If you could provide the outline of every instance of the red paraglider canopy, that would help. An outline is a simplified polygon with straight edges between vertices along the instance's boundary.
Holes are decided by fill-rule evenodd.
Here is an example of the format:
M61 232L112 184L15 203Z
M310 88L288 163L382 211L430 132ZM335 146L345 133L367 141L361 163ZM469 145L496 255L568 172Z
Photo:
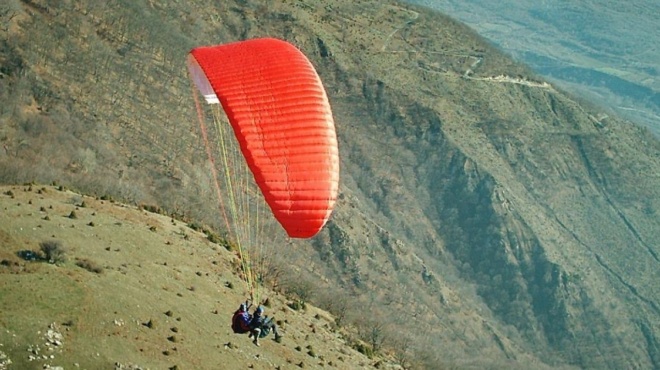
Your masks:
M188 65L192 78L208 103L221 103L232 127L246 161L258 185L274 215L290 237L303 238L312 237L324 226L331 214L338 193L339 165L336 133L328 99L319 77L308 59L293 45L277 39L263 38L209 47L194 48L189 54Z

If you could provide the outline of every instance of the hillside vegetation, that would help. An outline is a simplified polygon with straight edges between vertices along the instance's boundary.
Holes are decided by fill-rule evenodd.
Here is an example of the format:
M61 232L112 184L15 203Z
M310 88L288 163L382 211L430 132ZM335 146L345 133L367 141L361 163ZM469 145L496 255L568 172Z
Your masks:
M394 2L366 1L207 1L169 2L167 6L151 1L82 1L12 0L2 3L0 119L0 180L8 184L56 182L89 195L108 196L130 204L154 204L177 219L195 220L222 234L203 148L196 127L192 89L185 70L185 54L193 47L262 36L280 37L296 45L310 58L323 80L333 108L340 145L341 169L340 195L333 217L317 238L291 242L273 254L273 274L298 285L269 283L285 294L301 295L354 326L371 351L393 353L404 366L423 368L660 368L660 225L660 144L650 132L572 97L505 56L464 25L426 9Z

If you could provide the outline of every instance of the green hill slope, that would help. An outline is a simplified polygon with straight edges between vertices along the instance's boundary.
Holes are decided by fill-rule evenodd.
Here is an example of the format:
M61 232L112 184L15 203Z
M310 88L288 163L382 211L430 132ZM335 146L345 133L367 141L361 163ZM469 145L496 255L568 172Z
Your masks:
M271 306L265 312L280 321L284 339L278 344L269 336L256 348L246 336L233 334L230 327L231 315L245 297L242 293L242 281L236 274L237 257L180 221L114 202L100 200L51 187L35 186L3 187L0 197L0 293L0 349L11 361L10 369L42 369L45 365L87 369L129 369L138 368L167 369L306 368L370 368L378 362L358 353L347 344L340 332L330 330L334 325L333 317L311 306L301 311L291 310L285 297L266 291ZM16 253L27 250L39 251L39 244L57 242L65 251L66 261L56 264L21 259Z

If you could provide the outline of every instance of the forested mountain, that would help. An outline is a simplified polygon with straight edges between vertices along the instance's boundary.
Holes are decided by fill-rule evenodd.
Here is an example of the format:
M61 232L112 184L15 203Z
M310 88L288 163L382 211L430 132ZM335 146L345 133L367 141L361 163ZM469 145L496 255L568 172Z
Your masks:
M135 203L156 204L170 214L197 221L222 232L209 183L210 174L195 123L194 99L184 63L192 47L265 36L285 39L304 51L318 70L333 108L341 161L340 195L332 218L317 238L293 242L276 253L278 273L296 276L298 294L361 327L377 349L392 348L409 366L471 368L659 368L660 360L660 143L649 131L564 92L505 55L465 25L432 10L403 3L379 1L201 1L86 1L10 0L0 4L1 23L0 36L0 176L3 183L56 182L86 193Z

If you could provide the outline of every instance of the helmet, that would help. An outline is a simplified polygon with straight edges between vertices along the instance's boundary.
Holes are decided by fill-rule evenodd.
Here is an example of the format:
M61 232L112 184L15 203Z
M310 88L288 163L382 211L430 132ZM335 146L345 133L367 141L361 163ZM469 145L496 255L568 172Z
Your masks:
M263 306L259 306L256 310L255 313L258 314L262 314L264 311L265 310Z
M240 307L239 308L240 311L247 311L247 307L245 303L241 303Z

